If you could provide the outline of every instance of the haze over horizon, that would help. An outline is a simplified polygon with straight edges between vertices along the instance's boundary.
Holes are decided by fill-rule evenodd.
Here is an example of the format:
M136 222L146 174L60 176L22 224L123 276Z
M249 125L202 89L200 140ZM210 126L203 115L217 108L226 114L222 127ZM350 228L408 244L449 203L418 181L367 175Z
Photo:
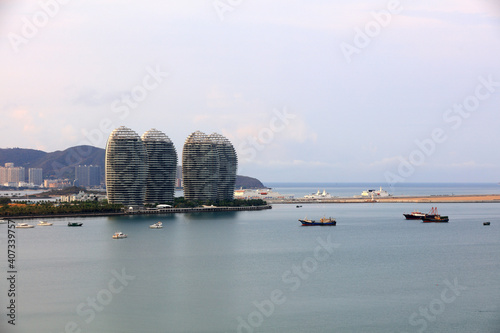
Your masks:
M0 91L2 148L22 147L50 152L84 144L104 148L109 133L123 124L140 134L155 127L171 137L181 161L183 142L193 131L218 132L231 140L239 156L238 174L254 177L266 182L419 182L498 182L500 178L500 156L497 144L500 140L500 4L490 1L385 1L311 1L306 3L277 0L272 2L219 0L179 2L171 1L90 1L43 0L39 2L7 0L0 4L0 39L1 69L6 82Z

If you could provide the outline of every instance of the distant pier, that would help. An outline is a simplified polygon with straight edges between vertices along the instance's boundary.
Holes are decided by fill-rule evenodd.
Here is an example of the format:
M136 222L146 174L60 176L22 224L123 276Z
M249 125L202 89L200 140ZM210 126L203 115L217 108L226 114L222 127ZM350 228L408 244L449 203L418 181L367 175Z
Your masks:
M326 203L500 203L500 194L492 194L488 195L442 195L420 196L402 196L372 197L347 197L343 198L339 197L324 199L310 199L302 198L282 200L266 200L271 204L303 204Z

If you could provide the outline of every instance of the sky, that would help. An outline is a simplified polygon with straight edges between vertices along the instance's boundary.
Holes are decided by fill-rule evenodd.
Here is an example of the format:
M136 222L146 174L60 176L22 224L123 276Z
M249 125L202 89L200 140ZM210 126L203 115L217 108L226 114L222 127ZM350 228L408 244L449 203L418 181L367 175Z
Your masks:
M378 182L382 185L406 182L500 182L500 3L491 0L391 1L261 0L160 0L140 1L118 0L1 0L0 5L0 72L2 77L0 93L0 148L22 147L50 152L84 144L105 148L107 138L114 128L124 125L141 135L152 127L162 131L173 141L181 161L183 142L194 131L223 134L234 144L239 159L238 174L255 177L265 182Z

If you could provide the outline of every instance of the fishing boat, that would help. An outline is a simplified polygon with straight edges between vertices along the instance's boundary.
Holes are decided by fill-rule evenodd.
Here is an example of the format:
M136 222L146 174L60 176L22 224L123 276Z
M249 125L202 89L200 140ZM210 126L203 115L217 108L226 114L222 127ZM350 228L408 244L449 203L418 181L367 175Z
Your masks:
M127 238L127 235L122 233L123 232L117 232L111 237L114 239L120 239Z
M407 220L411 220L422 219L427 214L418 211L414 211L408 214L403 214Z
M438 223L449 222L449 220L448 216L443 216L438 213L437 207L432 207L431 211L423 217L422 216L422 221L426 223L429 222L434 222Z
M83 225L83 223L81 222L68 222L68 226L71 227L78 227Z
M38 221L40 222L36 225L41 226L51 226L54 224L49 222L43 221Z
M16 228L33 228L36 226L32 225L25 223L18 223L16 226Z
M162 227L162 222L158 222L149 226L150 228L155 229L162 228L163 226Z
M322 217L319 221L307 219L308 218L303 219L299 219L299 220L302 224L302 226L312 226L316 225L325 226L334 226L336 225L336 221L335 219L330 217L328 218Z

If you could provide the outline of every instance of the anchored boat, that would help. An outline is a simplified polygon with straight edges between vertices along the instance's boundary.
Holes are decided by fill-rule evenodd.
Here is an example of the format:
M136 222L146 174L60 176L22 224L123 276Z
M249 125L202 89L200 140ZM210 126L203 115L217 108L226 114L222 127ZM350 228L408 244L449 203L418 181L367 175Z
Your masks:
M51 226L54 224L49 222L43 221L38 221L40 222L36 225L41 226Z
M16 228L33 228L36 226L32 225L25 223L18 223L16 226Z
M431 211L423 217L422 216L422 221L426 223L429 222L434 222L438 223L449 222L449 220L448 216L443 216L438 213L437 207L432 207Z
M302 224L302 226L311 226L315 225L326 226L334 226L336 225L336 221L335 219L330 217L328 218L322 217L319 221L307 219L308 218L303 219L299 219L299 220Z
M155 229L162 228L163 226L162 227L162 222L158 222L149 226L150 228Z
M123 232L117 232L111 237L114 239L118 239L127 238L127 235L122 233Z
M408 214L403 214L407 220L423 219L422 218L427 214L418 211L414 211Z
M71 227L76 227L81 226L84 224L81 222L68 222L68 226Z

